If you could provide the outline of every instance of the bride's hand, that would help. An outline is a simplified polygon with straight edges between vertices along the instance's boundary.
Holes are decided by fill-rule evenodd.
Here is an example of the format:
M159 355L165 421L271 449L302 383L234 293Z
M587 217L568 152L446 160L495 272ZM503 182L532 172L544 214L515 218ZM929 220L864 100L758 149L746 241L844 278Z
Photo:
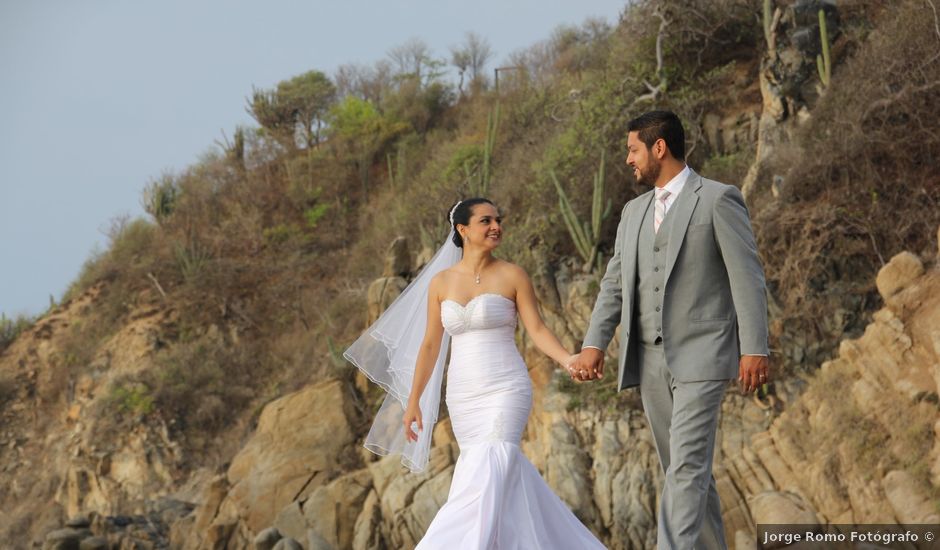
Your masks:
M562 366L570 376L574 377L574 369L573 365L577 360L581 354L573 354L563 361Z
M422 431L423 429L422 417L420 407L416 404L409 404L403 418L404 429L407 440L417 442L418 438L418 434L413 431L411 427L413 423L417 423L418 431Z

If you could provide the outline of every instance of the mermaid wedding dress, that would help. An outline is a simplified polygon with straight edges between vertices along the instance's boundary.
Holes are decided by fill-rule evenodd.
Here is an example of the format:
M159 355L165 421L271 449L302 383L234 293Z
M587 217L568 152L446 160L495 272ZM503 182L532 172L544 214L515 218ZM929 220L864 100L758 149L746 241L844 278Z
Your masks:
M514 336L517 315L514 301L499 294L486 293L477 296L464 305L448 299L441 303L442 324L452 339L451 358L447 375L446 400L453 428L460 450L447 500L433 520L416 550L490 550L600 549L605 548L547 485L536 469L521 452L519 443L531 409L532 387L526 366L516 347Z

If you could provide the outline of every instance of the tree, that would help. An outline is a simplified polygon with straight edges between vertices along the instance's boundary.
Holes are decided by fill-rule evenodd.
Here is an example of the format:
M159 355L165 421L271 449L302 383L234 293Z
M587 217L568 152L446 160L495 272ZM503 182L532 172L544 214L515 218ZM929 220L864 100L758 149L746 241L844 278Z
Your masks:
M390 120L383 116L373 104L350 94L330 110L330 123L329 130L331 138L330 143L349 158L357 167L364 193L368 193L369 170L377 154L396 136L407 129L407 125L398 121Z
M432 57L431 48L424 42L417 38L413 38L403 44L389 50L388 55L397 69L397 76L401 79L414 79L422 87L426 86L439 78L443 75L442 68L446 62Z
M381 105L386 94L393 84L393 68L391 62L387 60L380 60L372 66L356 64L345 64L338 67L334 76L334 80L339 98L343 98L352 95L377 105Z
M252 99L249 104L248 111L262 127L283 142L295 145L299 134L305 146L311 148L319 145L322 127L328 113L336 98L336 86L323 72L312 70L279 83L274 90L254 90Z
M472 31L465 34L465 41L462 45L451 47L452 63L457 69L460 79L458 86L459 92L463 93L464 76L468 75L473 86L478 86L482 84L485 78L484 69L487 63L493 55L489 42Z

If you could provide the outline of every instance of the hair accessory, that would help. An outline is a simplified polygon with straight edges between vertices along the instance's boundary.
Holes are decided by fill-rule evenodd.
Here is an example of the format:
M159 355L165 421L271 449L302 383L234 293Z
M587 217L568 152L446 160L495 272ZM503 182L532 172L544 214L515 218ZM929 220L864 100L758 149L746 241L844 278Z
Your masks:
M459 205L464 201L460 200L454 205L449 214L449 220L452 225L454 224L454 215L455 211Z

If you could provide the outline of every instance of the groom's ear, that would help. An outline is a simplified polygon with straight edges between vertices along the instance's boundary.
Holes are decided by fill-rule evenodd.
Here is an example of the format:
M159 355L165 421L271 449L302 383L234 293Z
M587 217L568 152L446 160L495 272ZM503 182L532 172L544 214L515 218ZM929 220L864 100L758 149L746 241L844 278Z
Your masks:
M665 159L669 152L667 144L663 138L658 138L653 144L651 149L651 153L659 160Z

